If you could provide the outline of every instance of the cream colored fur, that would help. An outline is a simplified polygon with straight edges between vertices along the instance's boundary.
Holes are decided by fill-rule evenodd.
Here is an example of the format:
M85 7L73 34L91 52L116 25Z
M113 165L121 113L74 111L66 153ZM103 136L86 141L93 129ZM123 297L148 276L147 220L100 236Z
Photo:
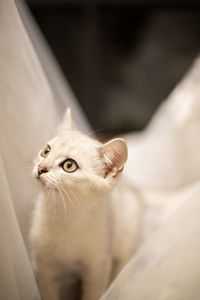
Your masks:
M32 253L33 263L41 294L43 300L59 300L60 278L64 268L77 271L83 281L83 300L96 300L101 296L111 281L130 257L137 245L140 214L140 204L133 200L132 190L126 187L126 197L124 197L124 184L119 178L127 158L127 148L123 139L115 139L103 144L83 134L75 128L71 118L70 110L68 110L64 120L59 129L58 135L48 142L52 149L47 157L42 157L40 152L35 162L33 173L40 184L41 190L41 195L36 204L31 233ZM72 173L65 172L60 165L67 158L72 158L78 163L79 169ZM47 169L49 171L38 176L38 167Z

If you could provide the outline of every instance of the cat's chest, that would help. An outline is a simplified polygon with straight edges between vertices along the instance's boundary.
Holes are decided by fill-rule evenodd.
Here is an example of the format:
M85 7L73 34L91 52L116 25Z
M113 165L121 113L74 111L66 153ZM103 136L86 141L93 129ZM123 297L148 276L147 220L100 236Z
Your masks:
M110 231L108 213L108 208L104 203L99 201L100 206L97 205L91 208L91 206L84 206L75 211L70 210L65 212L64 208L60 209L55 207L53 209L49 206L44 206L46 202L41 201L38 206L35 212L34 225L32 231L33 242L35 245L38 253L50 259L53 258L67 265L70 262L77 262L83 256L87 258L89 253L100 256L109 247L110 235Z
M42 243L50 247L50 246L64 248L81 248L82 245L94 243L106 236L109 229L108 227L107 214L103 210L93 209L86 212L67 212L66 214L62 212L56 211L54 213L46 211L40 214L38 222L38 234L42 239Z

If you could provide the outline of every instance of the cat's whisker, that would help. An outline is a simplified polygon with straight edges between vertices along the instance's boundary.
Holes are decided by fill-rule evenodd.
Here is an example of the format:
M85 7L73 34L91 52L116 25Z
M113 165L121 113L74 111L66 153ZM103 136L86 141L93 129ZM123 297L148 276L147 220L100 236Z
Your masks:
M56 186L60 183L59 182L51 173L48 177L49 181L50 179L50 184L54 184L52 185Z
M72 199L71 199L69 195L66 191L61 185L60 187L62 191L67 197L69 200L71 204L72 209L75 210L76 210Z
M80 200L71 189L68 189L68 192L70 192L75 200L76 200L76 203L78 203L79 207L81 202L80 201ZM79 211L78 209L77 211Z
M80 211L81 201L80 199L77 194L77 197L76 195L72 190L68 188L68 192L71 193L71 194L73 198L74 199L76 200L74 204L75 204L76 208L76 213L80 221L81 219L81 209Z
M24 165L22 168L26 175L30 177L32 177L32 174L33 166Z
M53 191L51 187L50 188L50 202L49 200L50 204L49 202L50 206L50 211L52 215L53 209L54 199L53 195Z
M102 128L95 130L87 133L86 135L90 136L93 135L98 132L102 132L105 131L105 128Z
M45 200L45 201L49 202L48 201L50 197L50 189L48 189L47 196Z
M53 207L54 199L53 194L53 190L51 190L52 194L51 201L51 213L53 211Z
M73 192L69 189L68 188L68 192L71 193L73 200L72 198L72 200L74 204L76 207L76 212L79 216L79 210L80 202L77 197L75 197L74 193L72 193ZM75 200L76 200L74 203L73 198Z
M62 193L60 189L58 189L59 194L61 199L62 199L63 205L64 206L65 218L67 215L66 206L65 199L64 201Z
M34 161L27 160L26 163L33 167L34 163L35 165Z
M47 198L46 200L48 204L48 205L51 215L53 215L53 211L54 201L53 189L50 187L49 186Z
M32 171L33 167L33 165L31 165L25 164L24 166L23 164L23 169L27 169L31 171Z
M71 206L73 210L76 210L74 205L73 201L67 192L61 187L62 190L65 195L66 195L70 202Z
M46 201L44 202L49 202L50 196L50 187L47 191L47 195L44 200Z
M54 204L53 205L53 219L55 217L56 205L57 204L55 199L56 199L55 195L55 191L56 190L52 189L53 193Z

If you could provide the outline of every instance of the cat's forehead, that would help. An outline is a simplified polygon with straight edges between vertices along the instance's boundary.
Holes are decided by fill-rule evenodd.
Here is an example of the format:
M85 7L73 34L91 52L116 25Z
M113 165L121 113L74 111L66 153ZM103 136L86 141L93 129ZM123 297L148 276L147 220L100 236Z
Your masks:
M69 155L73 154L75 155L79 153L80 154L87 154L96 152L97 147L101 144L98 141L94 140L87 136L77 131L69 131L64 134L56 136L56 137L52 139L49 143L52 149L52 152L56 155Z

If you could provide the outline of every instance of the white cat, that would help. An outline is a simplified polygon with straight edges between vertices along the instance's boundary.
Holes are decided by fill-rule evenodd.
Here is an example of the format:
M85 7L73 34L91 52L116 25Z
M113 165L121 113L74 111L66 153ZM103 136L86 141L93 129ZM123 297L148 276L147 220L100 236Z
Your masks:
M103 144L83 134L74 127L69 108L56 137L51 140L39 154L35 162L33 173L40 184L42 192L37 202L32 225L31 234L33 264L43 300L59 300L60 278L64 268L70 271L76 270L81 277L83 286L83 300L96 300L102 295L110 282L128 260L136 248L139 222L139 204L131 198L132 192L126 186L126 197L123 197L123 182L118 180L127 158L127 148L124 139L115 139Z

